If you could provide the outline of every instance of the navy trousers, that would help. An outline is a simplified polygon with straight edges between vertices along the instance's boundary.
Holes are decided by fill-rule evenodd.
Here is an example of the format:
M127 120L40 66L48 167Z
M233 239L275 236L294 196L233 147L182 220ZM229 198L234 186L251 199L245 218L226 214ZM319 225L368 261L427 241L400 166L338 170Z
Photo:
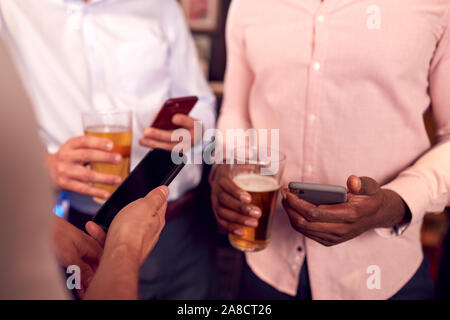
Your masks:
M191 208L181 216L167 223L163 230L157 243L140 270L139 299L178 300L182 299L191 300L209 299L211 293L214 274L214 248L215 242L211 230L215 230L213 226L205 225L198 208Z
M424 254L424 259L416 272L413 277L409 280L405 286L398 291L395 295L390 298L390 300L432 300L434 297L434 284L430 274L430 265L428 259ZM398 266L401 267L401 265Z
M443 300L441 299L450 300L450 227L449 229L443 243L443 251L439 269L439 273L438 280L436 288L436 299Z
M280 292L258 278L251 270L245 262L244 267L240 290L238 298L244 300L311 300L311 294L309 281L307 261L305 261L300 272L299 284L296 296L291 296ZM425 256L419 268L409 282L392 297L391 300L429 300L433 299L434 286L430 274L430 268L428 260Z
M244 262L244 268L242 276L240 289L238 297L239 300L312 300L310 286L307 263L306 258L301 269L298 288L296 296L291 296L280 292L263 281L261 280L254 274L245 261Z

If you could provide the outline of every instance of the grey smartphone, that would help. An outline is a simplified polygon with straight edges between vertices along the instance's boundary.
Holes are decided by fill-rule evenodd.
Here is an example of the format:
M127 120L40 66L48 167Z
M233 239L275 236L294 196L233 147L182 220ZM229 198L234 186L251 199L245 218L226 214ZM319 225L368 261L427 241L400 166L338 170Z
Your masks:
M299 198L311 203L315 205L330 204L335 204L347 202L347 191L345 187L339 186L320 184L307 183L297 182L290 182L288 186L291 193L295 194Z

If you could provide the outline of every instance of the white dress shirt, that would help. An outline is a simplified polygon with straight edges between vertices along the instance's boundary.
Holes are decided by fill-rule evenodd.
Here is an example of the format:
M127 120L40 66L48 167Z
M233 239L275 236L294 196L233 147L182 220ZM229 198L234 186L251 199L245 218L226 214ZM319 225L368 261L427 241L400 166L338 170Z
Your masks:
M199 95L199 101L191 113L193 117L202 121L205 130L215 125L215 98L202 74L193 40L185 21L181 7L175 0L99 0L86 3L81 0L0 0L0 20L2 31L16 54L16 60L33 101L41 135L49 152L54 152L69 139L83 134L81 114L87 111L117 109L133 109L133 146L131 162L132 169L149 150L139 145L138 140L143 136L143 132L149 125L167 98L191 95ZM172 183L170 200L176 199L199 183L201 176L201 166L188 165ZM95 213L97 206L87 197L70 194L71 204L82 211Z

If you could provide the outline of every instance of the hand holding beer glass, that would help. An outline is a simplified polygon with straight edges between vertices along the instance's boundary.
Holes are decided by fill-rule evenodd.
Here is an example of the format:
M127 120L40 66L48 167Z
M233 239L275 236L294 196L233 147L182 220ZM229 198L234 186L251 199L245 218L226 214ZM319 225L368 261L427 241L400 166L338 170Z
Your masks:
M269 244L272 219L280 188L280 183L285 161L285 156L277 150L259 147L243 147L235 149L233 163L229 165L221 165L217 168L216 175L211 182L212 186L212 198L213 208L219 223L229 231L229 240L232 246L241 251L261 251Z
M85 135L107 139L113 142L113 149L110 151L121 155L121 161L117 163L91 162L90 166L93 171L104 174L117 176L124 180L128 175L130 171L130 162L132 138L132 134L131 123L132 115L131 111L112 111L114 112L83 113L83 123ZM96 183L93 186L107 191L112 194L118 186L112 185ZM94 196L94 200L99 203L103 203L105 201Z

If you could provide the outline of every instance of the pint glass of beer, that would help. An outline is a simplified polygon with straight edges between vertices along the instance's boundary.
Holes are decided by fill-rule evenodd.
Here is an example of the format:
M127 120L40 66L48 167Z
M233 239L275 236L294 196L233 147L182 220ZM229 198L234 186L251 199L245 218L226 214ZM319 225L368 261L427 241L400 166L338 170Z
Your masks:
M272 218L275 209L280 188L280 183L286 159L285 155L274 149L258 147L244 147L235 149L234 161L230 166L230 172L233 182L240 188L248 192L251 196L252 200L252 204L260 208L262 214L258 221L258 226L254 228L243 225L244 235L240 236L230 233L228 235L231 245L235 248L242 251L258 251L262 250L269 244Z
M130 169L130 161L132 137L132 111L112 111L110 112L103 112L83 113L83 123L85 134L111 140L114 144L113 152L121 154L123 160L118 164L96 163L90 163L91 169L101 173L119 176L124 179L128 176ZM111 193L115 191L116 187L115 186L99 184L93 184L94 187L103 189ZM101 203L105 201L94 197L94 201Z

